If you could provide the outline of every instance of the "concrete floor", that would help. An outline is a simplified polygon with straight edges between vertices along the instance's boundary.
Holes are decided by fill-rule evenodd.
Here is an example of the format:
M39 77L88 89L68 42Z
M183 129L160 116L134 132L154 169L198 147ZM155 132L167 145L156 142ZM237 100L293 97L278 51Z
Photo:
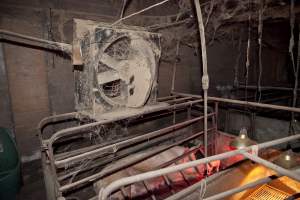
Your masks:
M41 164L41 160L34 160L36 161L29 162L22 165L23 184L21 188L21 190L17 197L17 200L46 200L46 194L44 184L42 168Z

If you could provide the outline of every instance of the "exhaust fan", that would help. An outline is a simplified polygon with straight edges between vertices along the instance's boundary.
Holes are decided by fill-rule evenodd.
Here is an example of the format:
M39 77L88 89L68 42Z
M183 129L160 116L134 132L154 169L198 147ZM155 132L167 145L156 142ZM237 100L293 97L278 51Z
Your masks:
M157 87L157 67L161 52L160 47L160 35L155 33L151 33L144 30L139 27L130 27L126 26L112 27L106 24L83 20L75 20L74 42L73 47L78 54L79 65L75 67L75 100L77 110L87 112L90 114L110 112L126 108L138 108L156 103Z

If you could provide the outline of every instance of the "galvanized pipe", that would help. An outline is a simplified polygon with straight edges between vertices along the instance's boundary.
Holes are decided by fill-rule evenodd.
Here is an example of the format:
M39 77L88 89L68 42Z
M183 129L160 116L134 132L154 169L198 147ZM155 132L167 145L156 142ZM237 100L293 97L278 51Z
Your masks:
M166 96L157 98L158 103L159 102L163 102L170 99L175 99L180 96L174 95L170 96Z
M124 163L126 164L118 166L115 168L110 168L105 171L102 171L98 173L94 174L90 176L77 181L73 183L62 186L58 189L62 192L66 191L74 187L84 184L84 183L94 181L99 179L116 172L122 169L124 169L131 166L135 164L151 157L169 149L175 146L177 146L194 139L202 135L203 135L203 131L202 131L189 136L189 137L179 141L167 146L168 147L164 147L153 150L149 155L142 156L133 161L129 163ZM214 128L210 128L212 129L208 129L208 131L214 131Z
M189 162L173 166L157 170L144 173L137 175L124 178L118 180L113 182L107 186L104 190L99 192L98 200L104 200L108 199L109 195L116 191L123 186L150 179L162 176L166 174L173 173L190 168L196 167L197 166L201 164L206 164L212 161L224 159L233 156L243 153L246 150L238 150L234 151L228 152L221 154L216 155L209 157L207 157L202 159Z
M159 130L155 131L139 136L129 139L116 143L100 148L77 155L60 160L55 160L55 165L58 166L63 166L67 164L67 163L71 163L79 161L84 158L90 157L92 155L97 155L97 157L109 152L114 152L114 147L118 150L135 144L136 143L151 139L171 132L185 127L190 125L204 118L201 116L196 118L179 123ZM215 114L213 113L208 116L212 116Z
M93 127L110 123L126 119L130 116L119 116L121 117L116 117L112 119L106 119L92 123L83 125L79 127L74 127L62 130L55 133L49 140L49 145L51 145L59 138L79 133L82 131L88 130ZM131 115L130 117L135 117L144 115L160 111L167 110L172 110L177 109L183 107L189 106L194 104L199 103L203 101L202 99L198 99L196 100L190 101L174 105L170 105L163 107L156 108L139 113Z
M58 115L51 116L43 118L39 123L37 127L39 137L42 143L43 137L42 138L43 133L43 128L50 123L54 123L66 120L73 119L78 119L79 115L79 113L77 112L73 112L69 113L66 113Z
M261 89L264 90L273 90L288 91L293 91L293 88L285 87L269 86L261 86ZM244 85L240 85L236 88L246 89L244 88L251 89L258 89L258 87L256 86L250 85L246 86ZM298 90L300 90L299 88Z
M51 138L47 140L43 140L43 141L47 146L48 150L47 152L50 162L49 162L51 167L53 179L58 181L54 160L53 143L57 140L62 137L68 136L80 133L83 131L89 130L93 127L110 123L126 119L129 117L136 117L160 111L168 110L172 110L188 106L199 103L203 101L202 99L198 99L196 100L190 101L174 105L164 106L166 107L160 107L145 111L141 113L134 114L129 116L123 116L117 117L113 119L107 119L92 123L83 125L82 126L69 128L56 132ZM66 186L62 186L62 188L59 183L56 181L56 183L55 183L59 189L63 189L66 188L66 190L70 187ZM73 187L71 186L76 184L74 183L73 183L68 186ZM77 184L81 184L81 181L80 181L76 181L79 183ZM85 182L85 178L83 181L82 182Z
M200 188L205 180L206 183L209 183L213 181L227 173L231 171L232 171L232 169L228 169L223 171L222 171L212 175L204 179L203 179L197 183L193 184L192 186L188 187L173 195L165 199L166 200L180 200L186 198L186 197Z
M250 106L264 108L279 110L289 111L292 112L296 112L300 113L300 108L289 107L285 106L276 105L259 103L255 102L244 101L238 100L230 99L215 97L208 97L208 100L220 102L236 104ZM202 98L202 96L200 95L191 95L184 93L172 92L172 94L174 94L182 96L188 96Z
M204 156L207 157L208 155L207 148L208 144L207 127L207 102L209 83L209 79L207 67L207 57L206 46L205 33L203 19L201 9L200 0L194 0L194 5L195 5L198 23L198 27L200 35L201 49L202 60L200 62L202 61L203 66L202 69L202 87L204 95Z
M163 169L152 171L137 175L125 178L120 179L109 184L105 189L100 192L99 193L98 199L101 200L106 200L109 196L112 193L116 191L121 187L127 185L146 180L161 176L167 174L176 172L197 166L197 165L204 164L211 162L211 161L220 160L241 154L245 153L253 148L263 149L264 148L269 148L269 147L295 140L300 138L300 134L296 134L298 135L295 135L267 142L256 145L250 146L243 149L236 150L216 155L198 160L193 161L186 163L181 164L174 166L168 167Z
M50 50L60 51L65 53L69 55L70 56L72 56L72 45L64 43L56 42L48 40L42 39L35 37L29 36L22 34L16 33L9 31L1 29L0 30L0 40L16 42L21 44L33 46ZM15 38L22 39L22 41L18 40Z

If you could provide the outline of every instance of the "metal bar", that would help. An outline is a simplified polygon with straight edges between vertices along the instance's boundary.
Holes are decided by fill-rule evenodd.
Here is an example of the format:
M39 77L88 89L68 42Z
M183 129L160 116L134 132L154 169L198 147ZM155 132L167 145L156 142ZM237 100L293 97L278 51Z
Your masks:
M218 104L220 103L216 102L215 103L215 111L214 109L215 114L216 126L216 131L218 131L218 119L219 109L219 105Z
M174 143L168 146L164 147L160 149L153 150L149 155L142 156L134 160L130 163L125 163L124 165L120 165L115 168L110 168L106 171L102 171L98 173L94 174L90 176L77 181L70 184L66 184L66 185L60 187L59 190L63 192L64 191L66 191L76 186L83 184L87 182L94 181L101 178L105 176L107 176L120 170L131 166L137 163L147 159L151 157L169 149L175 146L177 146L194 139L202 135L203 135L203 131L202 131L195 134L184 139ZM207 130L210 131L215 130L212 128L210 129Z
M166 103L177 103L183 101L192 99L192 97L180 97L182 98L178 98L170 100L164 101Z
M174 95L171 96L160 97L156 99L158 100L156 101L163 102L170 99L174 99L180 96Z
M77 112L72 112L70 113L66 113L58 115L51 116L43 118L39 123L37 127L38 132L40 140L42 141L44 139L42 138L43 132L43 128L50 123L54 123L66 120L73 119L71 118L77 119L79 115L79 113Z
M144 186L147 191L148 195L150 193L151 194L151 198L152 200L156 200L156 198L152 191L151 192L150 187L149 189L145 181L142 181L142 182Z
M274 90L289 91L293 91L293 88L285 87L269 86L261 86L260 88L263 90ZM244 85L240 85L236 88L246 89L244 88L251 89L258 89L258 87L256 86L250 85L246 86ZM300 89L297 90L300 91Z
M300 175L296 173L286 169L268 161L247 152L243 153L244 156L253 161L263 165L281 174L289 177L298 181L300 181Z
M48 140L44 142L47 143L48 152L51 168L53 172L53 178L57 180L58 176L57 178L56 170L54 162L54 154L52 144L58 139L62 137L68 136L80 133L83 131L89 130L93 127L106 124L109 123L115 122L121 120L127 119L128 117L129 116L120 116L122 117L117 117L113 119L102 120L97 122L92 123L83 125L78 127L74 127L62 130L55 133L55 134ZM167 110L172 110L184 107L193 105L203 101L202 99L197 99L199 100L195 100L178 104L163 107L155 108L154 109L145 111L145 112L132 115L130 117L140 117L146 114L148 114L160 111Z
M186 182L187 186L190 186L191 185L187 178L186 177L183 171L181 169L179 172L181 175L184 181ZM176 161L175 164L177 164Z
M121 190L121 193L122 195L125 200L129 199L129 197L126 191L125 187L123 187L119 190Z
M56 181L58 179L56 171L56 169L54 161L54 155L53 148L52 146L55 141L62 137L68 136L76 134L81 133L81 131L89 130L93 127L106 124L109 123L115 122L121 120L127 119L130 116L120 116L122 117L117 117L113 119L102 120L97 122L92 123L83 125L78 127L74 127L62 130L55 133L50 139L46 141L48 149L48 154L50 162L50 165L53 173L53 177ZM140 117L146 114L148 114L160 111L167 110L172 110L184 107L193 105L203 101L202 99L197 99L199 100L195 100L178 104L163 107L155 108L151 110L148 110L142 113L139 113L131 115L130 117ZM61 187L57 181L58 188L64 188L66 187Z
M45 125L49 123L53 123L65 120L72 118L77 118L79 114L78 112L70 112L72 113L67 113L56 115L51 116L43 118L39 123L37 129L42 129Z
M220 102L237 104L242 105L251 106L256 107L273 109L280 110L288 111L293 112L300 112L300 108L296 108L292 107L282 106L270 104L266 104L254 102L245 101L229 99L216 97L208 97L208 100ZM173 94L184 96L188 96L202 98L202 96L200 95L191 95L184 93L173 92Z
M209 79L207 67L207 57L206 46L205 33L204 26L201 9L200 1L198 0L194 0L194 5L195 5L198 23L198 27L200 35L201 50L202 60L199 62L202 62L202 87L204 95L204 156L207 157L207 110L208 93L209 83Z
M172 194L175 194L175 191L172 186L167 176L168 175L162 175L163 178L165 182L170 190Z
M277 174L279 175L274 175L260 179L256 181L243 185L239 187L234 188L223 192L206 198L203 200L215 200L224 199L224 198L232 195L243 191L257 186L259 185L266 184L274 180L275 179L282 177L284 175ZM297 173L299 173L300 172L299 168L298 170L293 171Z
M197 148L190 150L179 156L174 159L171 160L167 162L162 164L155 168L156 169L160 169L168 166L172 164L177 161L181 160L186 157L195 152L199 150L200 149ZM192 160L191 158L190 160Z
M56 42L48 40L42 39L35 37L29 36L22 34L16 33L9 31L1 29L0 30L0 40L9 41L15 42L18 43L25 45L33 46L50 50L60 51L65 53L69 55L70 56L72 56L72 45L64 43ZM22 41L18 40L15 38L22 39Z
M113 119L102 120L97 122L92 123L83 125L79 127L75 127L66 129L59 131L52 136L49 141L49 146L51 143L51 145L58 139L62 137L71 135L83 131L88 130L93 127L96 126L102 125L118 121L123 120L128 118L128 116L120 116L122 117L117 117ZM170 110L177 109L183 107L184 107L199 103L203 101L202 99L197 99L199 100L195 100L178 104L174 105L171 105L163 107L156 108L149 110L146 111L142 113L138 113L130 116L131 117L136 117L152 113L160 111L167 110L172 109Z
M219 160L231 157L240 154L242 154L250 150L254 147L261 149L266 148L298 139L300 138L300 134L296 134L298 135L295 135L267 142L256 145L250 146L243 149L236 150L212 156L182 164L158 170L152 171L137 175L120 179L108 185L99 196L98 199L101 200L106 200L112 192L116 191L116 190L124 185L128 185L133 183L139 181L150 179L166 174L175 172L189 168L194 167L201 164L205 164L210 162L212 161Z
M59 166L64 165L71 162L76 162L84 158L89 157L92 155L96 155L97 153L97 157L109 152L115 152L115 149L119 150L128 146L130 146L136 143L151 139L159 136L171 133L176 130L185 127L194 123L204 118L202 116L193 119L176 124L159 130L155 131L139 136L123 141L116 143L100 148L96 149L80 154L60 160L55 160L54 162L56 166ZM210 114L211 117L214 114Z
M233 169L229 169L222 171L218 173L214 174L210 176L205 179L203 179L197 183L196 183L189 187L165 199L166 200L178 200L183 199L200 188L202 187L203 181L207 181L205 182L209 183L222 176L227 173L231 171Z

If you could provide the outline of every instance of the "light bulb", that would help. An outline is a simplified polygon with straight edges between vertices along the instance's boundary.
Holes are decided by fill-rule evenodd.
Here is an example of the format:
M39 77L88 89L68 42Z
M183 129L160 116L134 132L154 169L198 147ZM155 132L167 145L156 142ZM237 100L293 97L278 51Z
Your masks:
M245 134L241 134L240 137L241 139L245 139L246 137L246 135Z
M286 161L290 161L291 160L291 156L289 155L285 155L285 159Z

